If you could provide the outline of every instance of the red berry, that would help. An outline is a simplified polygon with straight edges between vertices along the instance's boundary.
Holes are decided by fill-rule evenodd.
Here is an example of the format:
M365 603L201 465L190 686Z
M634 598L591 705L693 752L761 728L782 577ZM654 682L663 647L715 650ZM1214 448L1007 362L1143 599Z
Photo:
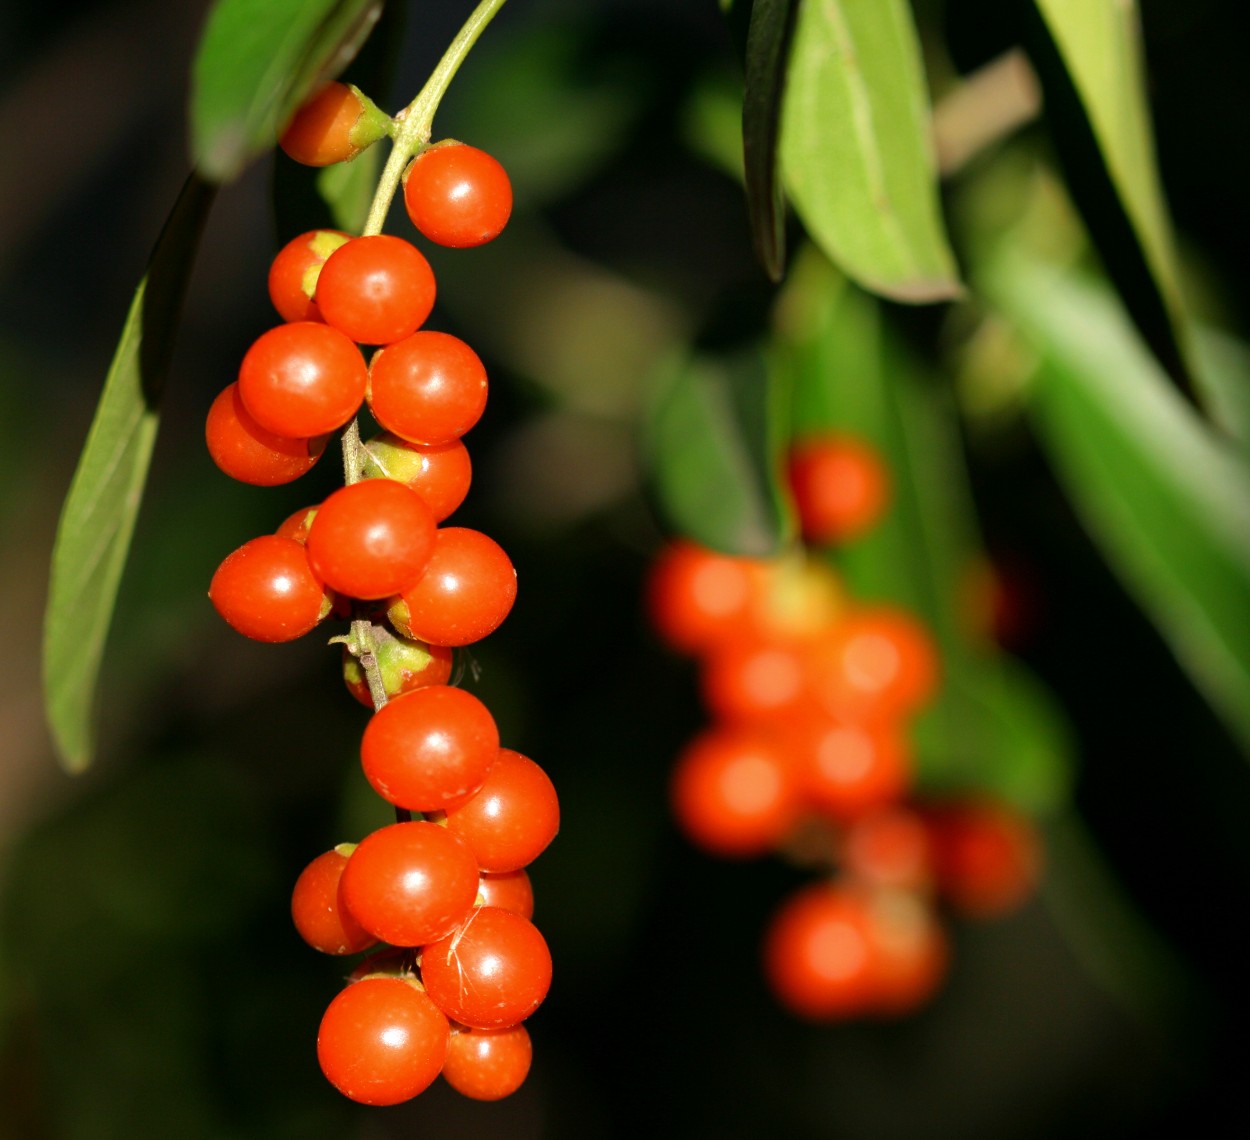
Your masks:
M374 625L373 630L374 654L388 700L430 685L445 685L450 678L452 670L452 654L449 648L431 646L391 634L384 626ZM343 653L343 676L349 691L366 707L373 709L374 704L364 666L345 646Z
M374 417L387 430L411 442L429 445L445 445L463 436L479 420L487 401L487 376L481 360L466 343L446 333L422 330L377 352L370 362L367 398Z
M857 817L846 828L841 847L841 859L848 876L875 886L919 890L931 888L934 872L930 835L922 818L915 810L901 805L891 805Z
M305 507L291 514L279 526L274 533L280 536L291 538L298 542L303 546L307 544L307 536L317 512L317 507Z
M559 829L559 806L555 789L546 773L528 757L509 749L501 749L481 788L466 800L447 808L447 827L469 844L482 870L495 873L518 871L534 860L553 840Z
M496 1030L458 1029L450 1038L442 1074L450 1086L463 1095L477 1100L492 1101L508 1096L519 1088L528 1074L532 1057L532 1046L528 1032L523 1025Z
M343 1094L356 1102L372 1105L397 1105L425 1091L441 1071L446 1055L450 1027L446 1017L414 982L400 977L366 977L345 987L330 1004L322 1019L317 1040L318 1059L325 1077Z
M801 794L811 807L841 821L896 802L910 789L912 770L910 751L900 726L893 720L861 722L814 716L796 721L785 728L785 739Z
M719 642L706 656L701 675L701 688L705 706L715 718L727 721L775 720L794 716L809 698L804 645L785 641L748 635Z
M889 476L879 454L865 443L852 437L831 434L806 439L794 444L788 459L788 478L803 535L807 541L817 544L832 544L854 538L869 529L881 516L889 496Z
M797 817L799 802L786 756L771 738L750 729L709 729L693 739L678 758L672 773L670 796L675 819L692 843L711 853L727 857L748 857L763 854L784 840Z
M339 82L330 82L299 109L279 138L279 146L293 160L305 165L322 167L351 159L364 148L352 140L352 132L365 110L359 95L348 86Z
M480 878L477 900L478 905L495 907L510 911L531 920L534 909L534 896L530 878L524 870L503 873L483 873Z
M422 576L404 591L387 612L392 622L405 635L437 645L464 646L477 641L494 631L509 614L517 594L517 577L509 557L495 541L474 529L452 527L437 530L433 552Z
M423 572L434 547L435 525L428 508L415 493L399 483L384 479L369 479L337 489L320 506L308 533L308 558L314 569L331 588L354 599L371 600L391 596L410 586Z
M310 439L296 439L277 435L261 427L248 412L239 396L237 383L232 383L216 398L209 411L206 422L206 441L210 455L218 467L232 478L251 485L270 486L288 483L310 470L324 452L328 437L323 435Z
M543 1001L550 986L552 969L550 953L541 934L531 922L509 911L485 906L476 908L460 926L445 937L423 949L421 972L430 998L453 1020L474 1028L491 1029L516 1025L531 1015Z
M292 919L301 938L315 949L327 954L342 955L354 954L374 944L376 939L357 922L341 901L339 888L343 871L348 861L348 854L336 848L317 857L300 874L293 890L291 905Z
M475 904L479 873L469 847L443 827L423 821L392 824L371 834L360 843L350 857L341 882L341 898L361 925L381 940L396 946L419 947L442 937L464 921Z
M310 631L330 611L331 601L323 584L310 567L303 546L293 539L268 534L251 540L224 559L214 575L209 590L210 600L226 622L244 636L264 642L281 642L295 639Z
M344 334L322 323L302 321L281 325L261 335L248 350L241 365L238 380L240 396L248 412L262 428L288 438L312 438L335 430L352 419L364 399L368 371L358 348Z
M959 912L976 917L993 917L1007 913L1024 902L1036 886L1041 870L1041 845L1035 827L1027 817L1005 804L988 801L970 801L938 807L926 814L939 888Z
M481 245L497 237L508 221L512 206L512 190L507 174L499 162L481 150L461 143L447 142L430 147L419 154L405 174L404 199L408 214L415 227L428 239L444 246L462 248Z
M472 467L468 450L459 439L440 445L425 445L408 442L391 433L382 433L363 444L363 473L366 478L383 477L402 482L419 495L430 509L436 522L441 522L453 513L464 501L471 483Z
M441 684L415 690L385 704L371 719L362 738L361 757L365 775L378 794L394 805L421 812L440 810L480 789L499 754L499 735L493 716L479 699L462 689Z
M313 299L320 270L327 258L338 248L349 240L349 235L338 230L314 230L301 234L286 244L273 259L268 276L268 292L274 307L285 321L321 321L320 311Z
M436 290L434 275L425 257L412 244L392 235L379 234L353 238L332 253L326 260L317 280L315 299L324 320L360 344L388 345L413 334L424 322L433 308Z

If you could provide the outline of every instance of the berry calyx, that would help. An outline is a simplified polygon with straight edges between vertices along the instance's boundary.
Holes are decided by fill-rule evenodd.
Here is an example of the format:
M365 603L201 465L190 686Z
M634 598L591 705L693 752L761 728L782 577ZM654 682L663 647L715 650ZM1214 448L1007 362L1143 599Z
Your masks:
M313 298L321 269L329 255L349 240L349 235L341 231L324 229L305 232L290 241L278 252L271 264L267 282L270 299L280 316L287 322L304 321L322 321L321 314Z
M404 182L404 202L412 224L429 240L444 246L460 248L474 247L493 240L505 227L512 210L512 188L506 172L500 163L484 151L455 141L446 141L427 148L416 157L406 172Z
M227 475L241 482L258 486L274 486L290 482L306 473L323 454L328 438L327 434L308 439L283 437L267 430L257 423L244 406L236 383L231 383L214 401L207 416L205 429L206 443L212 460Z
M387 698L392 700L401 695L431 685L445 685L450 678L453 664L451 650L404 638L393 634L384 625L373 625L372 630L372 650ZM360 659L345 646L343 652L343 677L348 689L359 702L372 709L374 704L365 669Z
M301 321L275 327L259 337L245 354L238 376L239 394L248 412L262 428L281 436L306 439L331 432L350 421L362 403L367 383L367 369L358 347L341 332L322 323Z
M387 345L411 335L423 324L433 308L436 291L435 278L427 260L413 245L393 235L378 234L353 238L332 252L322 267L316 283L315 300L324 321L360 344Z
M425 1090L436 1078L444 1065L450 1028L446 1017L414 981L398 977L365 977L346 986L329 1005L322 1019L317 1038L317 1058L326 1077L342 1094L359 1103L378 1106L403 1103Z
M403 483L420 496L429 508L436 522L442 522L462 504L471 485L472 467L468 450L459 439L438 446L412 443L388 432L371 438L362 445L362 475L366 478L384 477Z
M475 904L480 874L469 847L443 827L423 821L392 824L370 834L354 849L341 879L341 898L360 925L380 939L395 946L419 947L445 936L466 919Z
M498 729L490 712L479 699L462 689L446 685L435 685L413 691L387 703L372 716L360 744L363 771L374 790L388 802L405 809L423 812L441 810L480 789L500 753Z
M330 612L332 600L324 585L310 566L303 546L295 540L277 535L266 535L251 540L226 557L215 573L209 587L209 598L223 619L238 632L254 640L273 643L293 640L310 631Z
M279 146L293 160L304 165L320 167L350 160L371 144L389 133L390 120L355 87L333 81L328 83L298 110L279 138Z
M310 528L307 543L309 561L316 573L335 591L356 599L375 600L397 594L414 583L424 570L434 547L435 525L428 508L418 496L404 485L385 479L368 479L337 489L320 506Z

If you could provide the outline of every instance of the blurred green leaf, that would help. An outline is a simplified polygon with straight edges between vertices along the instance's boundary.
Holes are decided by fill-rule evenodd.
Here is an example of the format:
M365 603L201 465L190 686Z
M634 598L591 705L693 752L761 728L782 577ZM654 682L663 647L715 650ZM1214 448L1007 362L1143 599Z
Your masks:
M1250 453L1250 344L1219 330L1196 324L1194 343L1196 358L1199 365L1199 383L1203 393L1205 407L1214 423L1241 447L1242 451Z
M646 465L661 512L676 532L717 550L739 555L759 557L775 554L793 534L792 520L777 487L776 463L781 385L768 383L765 360L758 351L749 351L724 359L707 356L672 360L660 370L657 393L642 429Z
M742 115L742 136L747 204L757 253L770 278L779 281L785 265L785 201L778 173L777 153L781 110L789 52L797 6L796 0L753 0L746 46L745 75Z
M252 157L274 146L279 132L290 117L322 81L336 77L353 58L381 14L382 0L218 0L209 15L194 61L190 112L193 161L206 178L220 182L234 179Z
M1141 34L1136 0L1035 0L1083 106L1110 177L1174 327L1174 336L1183 356L1189 347L1189 336L1171 228L1155 158L1141 47Z
M93 744L92 717L98 673L119 584L142 497L158 423L157 406L167 373L190 271L215 190L194 174L186 183L157 242L147 270L135 294L59 522L53 553L43 646L43 674L46 711L53 738L65 768L79 772L91 764Z
M1041 439L1072 502L1113 569L1161 633L1200 692L1250 752L1250 462L1228 439L1217 436L1174 391L1106 286L1005 254L986 272L986 290L1038 354L1039 364L1029 402Z
M873 529L837 551L836 560L853 599L897 605L916 615L934 636L942 665L943 683L937 699L918 718L915 729L919 785L926 791L982 790L1004 796L1030 812L1048 811L1063 801L1070 783L1071 755L1065 726L1049 695L1023 670L973 638L966 606L969 578L982 556L957 433L954 406L946 391L926 382L887 337L878 305L816 257L797 258L778 317L792 374L794 435L834 430L868 441L879 450L892 476L891 506Z
M923 73L915 27L906 0L876 0L872 3L820 0L801 5L796 25L782 113L781 161L792 201L811 236L842 270L865 288L899 301L926 302L956 297L961 289L940 213Z

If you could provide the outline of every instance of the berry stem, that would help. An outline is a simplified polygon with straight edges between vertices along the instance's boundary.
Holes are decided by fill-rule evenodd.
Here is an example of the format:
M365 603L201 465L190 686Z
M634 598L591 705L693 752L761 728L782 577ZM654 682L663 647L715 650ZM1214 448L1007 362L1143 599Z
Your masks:
M395 116L396 127L392 150L383 171L362 234L367 235L380 234L403 172L409 160L427 146L431 140L433 118L452 80L482 32L502 7L506 0L481 0L448 48L420 92L409 106Z

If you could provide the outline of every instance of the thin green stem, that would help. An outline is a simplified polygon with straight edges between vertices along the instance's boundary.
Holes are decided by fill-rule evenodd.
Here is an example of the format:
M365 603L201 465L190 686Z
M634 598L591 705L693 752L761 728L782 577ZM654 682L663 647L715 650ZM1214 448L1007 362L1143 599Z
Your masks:
M404 169L412 158L429 144L432 134L432 124L435 113L452 80L482 32L502 7L506 0L481 0L451 44L412 103L395 117L397 125L391 152L384 168L362 233L366 235L380 234Z

